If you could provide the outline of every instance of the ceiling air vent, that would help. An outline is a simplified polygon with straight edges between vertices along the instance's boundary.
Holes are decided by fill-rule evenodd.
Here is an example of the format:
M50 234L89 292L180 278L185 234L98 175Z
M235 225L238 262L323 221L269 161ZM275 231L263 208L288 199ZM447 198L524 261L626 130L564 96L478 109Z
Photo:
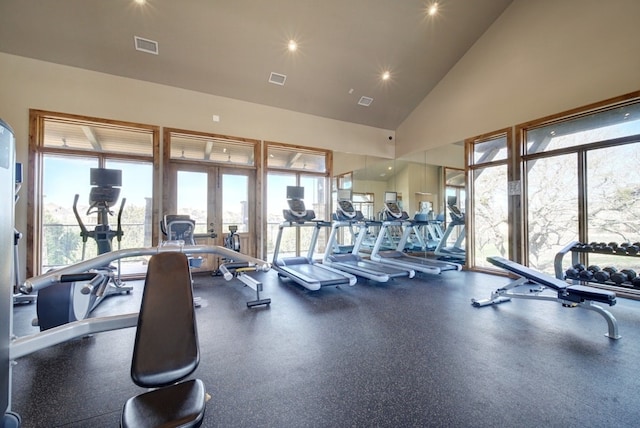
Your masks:
M373 98L364 96L362 96L358 102L358 105L369 107L373 101Z
M271 83L279 85L284 86L285 82L287 76L282 74L274 73L276 72L271 72L269 79L269 83Z
M152 40L146 39L136 36L134 36L135 46L136 50L152 54L158 55L158 43Z

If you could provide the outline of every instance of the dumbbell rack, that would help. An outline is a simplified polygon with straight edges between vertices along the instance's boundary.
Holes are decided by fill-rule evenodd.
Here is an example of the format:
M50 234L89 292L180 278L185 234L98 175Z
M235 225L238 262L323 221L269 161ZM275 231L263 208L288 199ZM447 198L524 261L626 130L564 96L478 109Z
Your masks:
M589 280L567 276L563 267L563 261L566 254L571 252L571 266L581 263L581 255L585 253L593 254L610 255L636 258L640 258L640 253L636 253L633 248L631 252L627 252L623 247L613 247L605 245L600 245L584 244L574 240L556 254L554 262L555 277L562 280L571 280L574 284L587 283L592 286L613 291L623 297L627 297L640 300L640 288L634 286L632 282L627 281L620 283L616 283L612 281L598 281L594 278ZM640 261L638 265L640 268Z

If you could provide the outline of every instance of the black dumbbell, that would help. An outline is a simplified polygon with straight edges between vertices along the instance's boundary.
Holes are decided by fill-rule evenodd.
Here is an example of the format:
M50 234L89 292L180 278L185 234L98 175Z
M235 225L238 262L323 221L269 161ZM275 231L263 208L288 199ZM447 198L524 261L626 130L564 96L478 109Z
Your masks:
M603 270L595 272L594 275L594 279L599 282L603 283L609 280L610 279L610 275L607 271L603 269Z
M587 268L579 272L579 279L583 280L584 281L591 281L593 278L595 273L600 271L601 270L599 266L595 265L591 265Z
M573 268L570 268L566 270L565 273L566 278L573 279L578 279L579 275L579 271L577 269Z
M617 272L611 275L611 282L612 280L615 284L619 285L627 281L628 279L627 275L621 272Z
M637 276L637 273L632 269L624 269L620 272L627 276L627 280L628 282L632 282L634 278L638 277Z
M578 263L573 266L574 269L578 270L578 272L583 271L587 268L583 265L584 264Z
M640 250L640 245L636 245L634 244L627 247L626 248L626 253L630 255L637 255Z
M594 279L599 282L605 282L609 280L610 280L611 275L617 272L616 268L612 266L608 266L597 272L594 272Z
M632 281L632 284L634 288L640 288L640 277L636 276Z
M617 242L609 242L608 245L610 247L615 251L618 249L619 245L618 246Z
M600 243L600 252L608 253L612 253L616 250L610 245L612 244ZM616 245L617 247L617 244Z

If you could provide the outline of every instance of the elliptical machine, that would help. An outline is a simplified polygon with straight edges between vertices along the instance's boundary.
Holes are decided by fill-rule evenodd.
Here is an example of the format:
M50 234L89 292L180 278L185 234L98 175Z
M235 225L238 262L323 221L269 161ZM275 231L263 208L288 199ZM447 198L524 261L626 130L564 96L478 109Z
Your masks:
M89 273L82 276L67 276L56 283L39 291L37 301L37 317L33 323L43 331L70 322L86 318L98 305L106 297L113 294L129 293L133 287L125 286L120 277L120 260L118 260L117 277L113 266L107 265L94 270L102 275ZM89 199L90 205L86 215L98 214L98 222L92 231L88 230L81 218L77 208L79 197L77 193L74 198L73 210L79 225L83 243L81 260L85 260L86 245L89 238L95 240L97 247L97 254L101 255L112 251L112 241L116 237L119 250L123 233L121 220L126 198L122 199L117 216L117 228L113 231L109 224L109 216L115 215L111 209L117 202L122 184L122 170L91 168L90 173L91 189Z

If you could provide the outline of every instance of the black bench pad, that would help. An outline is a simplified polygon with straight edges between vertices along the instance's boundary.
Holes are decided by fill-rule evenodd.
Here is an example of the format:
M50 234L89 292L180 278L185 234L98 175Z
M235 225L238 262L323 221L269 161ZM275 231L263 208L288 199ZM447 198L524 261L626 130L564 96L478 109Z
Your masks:
M608 304L608 305L612 306L616 304L616 295L613 291L602 290L597 288L579 285L571 285L565 291L567 300L576 301L590 300ZM576 297L582 300L573 300L572 297ZM566 298L559 294L559 297Z
M592 287L577 285L569 285L564 281L543 273L538 272L528 267L501 257L495 256L487 257L487 261L499 267L514 273L532 281L555 290L558 292L558 297L565 300L576 302L582 302L586 300L598 301L613 306L616 302L616 296L614 292L599 289Z

